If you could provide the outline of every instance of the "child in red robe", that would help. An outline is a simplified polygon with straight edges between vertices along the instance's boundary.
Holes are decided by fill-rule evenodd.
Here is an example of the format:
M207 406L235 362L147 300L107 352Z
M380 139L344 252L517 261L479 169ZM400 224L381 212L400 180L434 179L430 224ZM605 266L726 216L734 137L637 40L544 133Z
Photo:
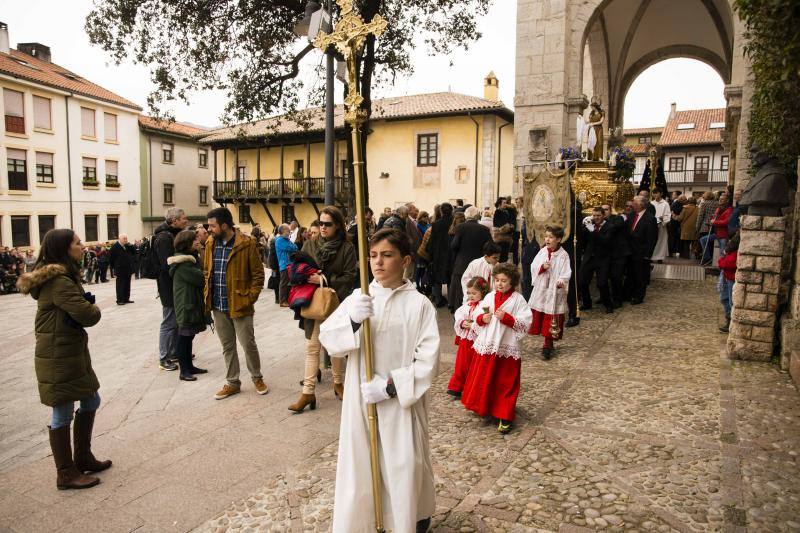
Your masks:
M489 287L487 280L479 276L470 279L466 284L466 292L467 302L457 309L455 313L455 321L454 325L456 334L455 343L458 347L453 375L449 381L447 393L457 398L461 397L464 385L470 369L474 355L473 344L476 336L476 332L473 326L477 307L485 297Z
M559 226L548 226L545 231L545 247L541 248L531 266L532 282L533 288L529 303L532 313L532 320L528 334L544 336L542 355L545 360L549 360L553 356L554 346L553 341L561 338L563 334L564 317L567 309L567 289L571 274L570 259L568 253L559 245L564 236L564 230Z
M475 324L478 332L474 345L474 358L467 377L461 400L464 406L481 416L491 415L498 420L498 431L504 434L511 431L520 387L521 359L522 352L519 342L530 326L531 312L524 298L515 290L520 278L519 271L512 263L500 263L493 268L494 290L488 294L480 305L482 313L476 317Z

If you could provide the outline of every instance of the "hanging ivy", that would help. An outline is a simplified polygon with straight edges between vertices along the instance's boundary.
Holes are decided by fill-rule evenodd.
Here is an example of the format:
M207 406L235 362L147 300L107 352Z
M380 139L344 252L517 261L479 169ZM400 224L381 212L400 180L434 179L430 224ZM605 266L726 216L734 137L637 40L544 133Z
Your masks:
M793 176L796 184L797 159L800 154L800 32L797 27L800 16L800 3L796 0L734 0L734 6L746 29L745 35L746 41L745 52L751 60L754 79L754 89L750 119L748 124L749 134L748 144L756 143L765 151L775 156Z

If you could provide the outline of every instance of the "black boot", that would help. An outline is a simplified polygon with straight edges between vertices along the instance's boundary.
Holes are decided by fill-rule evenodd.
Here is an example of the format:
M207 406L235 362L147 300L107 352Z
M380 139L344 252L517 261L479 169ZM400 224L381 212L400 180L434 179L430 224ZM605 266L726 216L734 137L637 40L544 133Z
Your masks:
M179 353L177 358L180 368L180 372L179 379L183 381L196 381L197 379L192 372L193 367L190 354Z
M431 521L431 517L424 519L417 522L416 527L416 533L427 533L430 527Z
M79 410L75 412L73 431L74 445L74 463L78 470L82 472L99 472L107 469L112 466L112 460L107 460L99 461L94 456L91 449L91 442L93 427L96 411L82 412Z

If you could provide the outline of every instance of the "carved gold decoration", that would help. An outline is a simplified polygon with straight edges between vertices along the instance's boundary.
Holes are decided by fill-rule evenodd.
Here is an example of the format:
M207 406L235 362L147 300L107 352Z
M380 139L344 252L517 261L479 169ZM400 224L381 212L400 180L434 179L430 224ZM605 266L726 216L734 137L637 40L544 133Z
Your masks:
M606 162L579 162L571 182L573 192L576 198L582 203L583 214L590 215L593 208L605 204L611 205L613 213L618 213L624 210L625 203L634 196L634 189L632 183L615 183L611 176L614 171L609 169Z

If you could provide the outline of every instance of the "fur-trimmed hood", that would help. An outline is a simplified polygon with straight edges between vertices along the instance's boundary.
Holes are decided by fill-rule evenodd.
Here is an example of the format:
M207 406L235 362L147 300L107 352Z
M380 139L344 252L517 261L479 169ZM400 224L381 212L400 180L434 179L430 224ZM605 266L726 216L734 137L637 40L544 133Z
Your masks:
M28 273L23 274L17 281L17 287L22 294L30 294L34 299L38 298L39 291L43 285L52 279L60 275L69 276L69 274L66 267L60 264L47 264Z
M197 262L196 258L192 255L184 254L178 254L167 258L167 264L170 266L180 263L185 262L190 262L195 263Z

